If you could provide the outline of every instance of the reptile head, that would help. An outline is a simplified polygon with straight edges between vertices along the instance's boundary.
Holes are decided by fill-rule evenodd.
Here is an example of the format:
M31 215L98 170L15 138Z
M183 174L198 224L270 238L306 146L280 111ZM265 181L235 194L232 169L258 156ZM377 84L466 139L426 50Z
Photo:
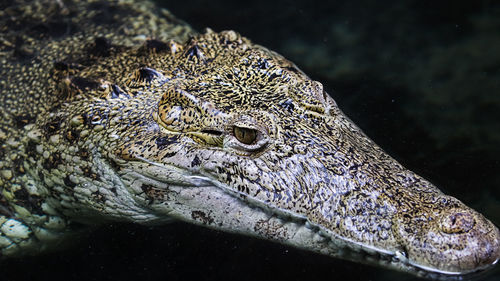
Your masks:
M117 172L136 202L152 220L168 217L207 225L213 228L254 235L322 253L349 259L362 259L415 273L457 275L474 272L496 263L500 256L500 232L490 221L455 198L445 195L429 182L400 165L373 142L342 113L320 83L311 80L294 65L277 54L252 43L233 32L207 32L184 44L170 43L166 53L154 52L142 62L140 68L121 82L121 88L113 86L113 92L128 97L113 104L122 109L107 130L116 145L115 161L121 167Z

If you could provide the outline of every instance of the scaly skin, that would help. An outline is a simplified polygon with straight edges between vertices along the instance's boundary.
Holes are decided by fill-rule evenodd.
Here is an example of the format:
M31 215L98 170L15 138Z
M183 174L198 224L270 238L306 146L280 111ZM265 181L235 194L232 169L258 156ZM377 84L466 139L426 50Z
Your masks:
M368 138L341 112L319 83L310 79L293 64L277 54L253 43L232 31L216 33L209 30L199 35L164 11L156 14L150 4L124 3L91 2L26 4L7 8L2 16L1 83L2 118L0 122L0 177L0 252L4 257L40 252L58 245L62 239L87 226L112 221L127 221L145 224L159 224L175 219L205 225L212 228L264 238L337 257L367 262L366 255L375 263L432 278L469 274L491 266L500 256L500 232L493 224L455 198L445 195L429 182L401 166Z

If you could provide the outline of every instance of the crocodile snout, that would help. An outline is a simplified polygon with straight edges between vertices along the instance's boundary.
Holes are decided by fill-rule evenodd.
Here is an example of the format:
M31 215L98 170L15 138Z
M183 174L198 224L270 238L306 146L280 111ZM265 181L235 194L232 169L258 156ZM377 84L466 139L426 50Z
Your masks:
M403 246L406 250L409 263L417 267L438 272L452 274L466 274L483 269L495 264L500 258L500 231L496 226L477 212L456 200L453 207L435 210L432 214L426 213L427 220L413 221L398 225L397 233L400 237ZM412 227L418 225L418 228Z
M441 219L438 222L438 227L444 237L443 239L453 241L463 246L459 248L450 247L451 257L457 257L451 260L447 266L452 270L465 272L495 264L500 257L500 232L494 225L480 214L470 209L453 209L449 210L444 210L441 215Z

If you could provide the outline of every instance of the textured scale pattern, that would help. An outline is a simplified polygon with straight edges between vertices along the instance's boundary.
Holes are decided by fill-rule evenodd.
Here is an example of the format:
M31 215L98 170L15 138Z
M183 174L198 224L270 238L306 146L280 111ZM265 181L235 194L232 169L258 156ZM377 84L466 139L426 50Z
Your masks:
M494 264L500 256L500 231L488 220L453 197L445 195L429 182L403 167L383 151L344 115L319 82L312 80L293 64L274 52L253 43L233 31L196 33L165 11L157 11L148 3L98 1L29 3L19 2L2 11L1 84L2 117L0 123L0 254L6 256L35 253L57 246L62 239L91 225L115 220L149 224L178 219L222 230L252 235L339 257L366 262L366 255L376 257L376 263L422 275L453 275L474 272ZM47 32L38 34L29 33L35 26Z

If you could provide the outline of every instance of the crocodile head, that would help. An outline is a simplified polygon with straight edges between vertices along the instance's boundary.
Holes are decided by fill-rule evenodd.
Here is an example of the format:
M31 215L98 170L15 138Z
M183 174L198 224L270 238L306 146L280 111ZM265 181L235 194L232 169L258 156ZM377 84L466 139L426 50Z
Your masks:
M494 265L500 256L500 232L490 221L458 200L442 193L434 185L405 168L389 156L344 115L319 82L313 81L293 64L277 54L252 43L233 32L214 33L209 31L183 44L172 42L163 45L167 51L135 50L143 58L101 62L100 67L111 73L105 78L126 77L115 84L104 82L99 88L110 92L107 98L93 100L92 110L88 105L84 115L94 135L101 136L96 154L103 155L109 165L100 181L108 180L110 186L103 196L123 198L117 204L107 203L96 209L101 212L127 204L135 206L113 215L141 222L159 221L170 218L206 225L213 228L256 236L333 256L354 260L369 261L418 274L463 275ZM135 71L130 70L133 63L137 66ZM109 176L110 170L116 178Z

